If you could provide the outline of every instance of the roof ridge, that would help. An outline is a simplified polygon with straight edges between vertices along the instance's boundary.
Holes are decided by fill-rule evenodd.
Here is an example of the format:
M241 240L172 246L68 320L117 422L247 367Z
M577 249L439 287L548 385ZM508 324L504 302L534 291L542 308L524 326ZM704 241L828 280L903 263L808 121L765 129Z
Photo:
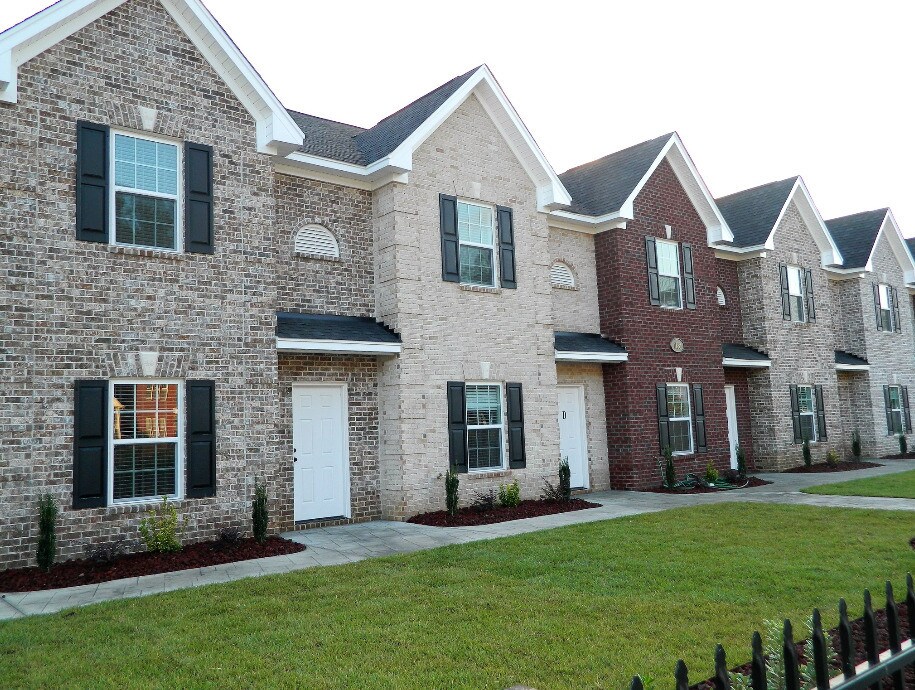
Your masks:
M559 174L560 179L564 175L581 169L593 165L601 163L614 156L639 146L652 143L662 139L669 139L678 133L675 130L668 133L657 136L631 145L604 155L600 157L574 166Z
M885 207L883 208L874 209L866 211L861 211L832 218L824 221L826 223L843 220L857 216L864 216L864 215L880 213L885 214L889 213L891 207Z
M716 203L717 201L728 199L737 195L751 192L790 181L796 181L801 178L801 175L795 175L779 180L777 180L764 183L728 194L715 198Z

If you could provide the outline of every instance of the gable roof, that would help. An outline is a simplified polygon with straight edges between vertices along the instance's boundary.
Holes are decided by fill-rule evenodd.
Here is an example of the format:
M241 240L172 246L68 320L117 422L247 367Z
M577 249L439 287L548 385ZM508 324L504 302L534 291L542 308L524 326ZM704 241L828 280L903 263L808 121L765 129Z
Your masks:
M704 182L695 167L678 134L674 131L571 169L559 176L572 195L573 203L551 212L551 221L556 226L599 231L634 217L634 200L662 161L667 159L706 227L709 244L732 240L732 234Z
M258 151L281 155L296 149L302 144L304 136L295 122L263 80L200 0L158 0L256 121ZM53 5L0 33L0 101L13 103L17 101L18 67L123 4L127 0L60 0Z
M844 255L843 268L863 268L867 266L878 236L889 209L885 208L857 213L827 221L827 227Z
M554 336L554 347L557 352L584 352L618 354L626 353L625 348L599 334L577 332L555 331Z
M324 314L309 314L286 312L277 312L276 334L277 338L384 343L400 343L401 339L399 335L383 324L370 317L361 317Z

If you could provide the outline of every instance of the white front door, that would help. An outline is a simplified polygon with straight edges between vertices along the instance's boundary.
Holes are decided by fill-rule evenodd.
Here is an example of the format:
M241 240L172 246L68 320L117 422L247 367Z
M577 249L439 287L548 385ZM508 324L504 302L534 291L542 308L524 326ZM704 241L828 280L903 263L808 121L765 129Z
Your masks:
M296 521L350 516L349 493L348 450L346 436L347 413L346 406L346 386L340 385L314 386L293 386L293 419L294 517Z
M558 386L559 410L560 450L560 457L568 460L571 476L570 481L573 488L587 488L589 484L588 475L586 440L584 417L584 401L583 388L579 386Z
M739 442L737 420L735 387L732 385L725 385L724 389L725 393L729 443L730 449L730 464L731 468L736 470L738 468L737 457L737 450Z

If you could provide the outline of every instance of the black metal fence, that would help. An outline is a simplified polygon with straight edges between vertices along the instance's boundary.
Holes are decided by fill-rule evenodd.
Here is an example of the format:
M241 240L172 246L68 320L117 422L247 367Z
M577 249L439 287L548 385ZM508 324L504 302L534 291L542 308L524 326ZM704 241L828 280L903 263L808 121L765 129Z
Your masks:
M811 643L814 659L806 659L808 665L812 661L813 676L807 680L801 678L801 664L791 622L785 619L782 635L783 684L784 690L803 690L814 687L818 690L882 690L884 679L891 679L889 684L893 690L906 690L906 669L915 668L915 592L912 575L908 574L905 604L907 621L907 636L903 638L900 628L899 606L895 602L891 582L886 582L886 629L889 649L881 653L878 643L878 625L869 590L864 592L864 662L856 665L857 651L845 600L839 600L840 621L838 628L839 648L837 658L841 669L830 668L830 641L823 632L819 609L813 610ZM763 650L762 637L758 631L753 634L749 679L752 690L777 690L768 685L767 660ZM715 690L732 690L732 679L727 667L725 650L718 644L715 655L715 672L711 682ZM674 674L676 690L688 690L690 686L686 664L681 659L677 662ZM637 675L632 681L630 690L645 690L642 679ZM915 685L909 682L909 690L915 690Z

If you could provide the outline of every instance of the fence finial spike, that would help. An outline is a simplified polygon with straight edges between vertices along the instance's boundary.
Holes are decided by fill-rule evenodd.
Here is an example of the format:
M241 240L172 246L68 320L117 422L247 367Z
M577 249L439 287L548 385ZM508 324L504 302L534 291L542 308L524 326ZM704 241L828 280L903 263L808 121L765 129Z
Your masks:
M640 676L636 675L631 681L630 690L644 690L642 680Z
M763 648L762 638L759 632L755 631L752 638L751 690L767 690L767 672L766 661Z
M855 666L856 650L855 652L854 639L848 617L847 603L843 597L839 601L839 612L840 618L839 625L840 653L841 665L844 677L847 679L854 677L856 673Z
M796 646L793 639L793 629L790 620L785 619L783 633L783 652L785 679L785 690L800 690L799 665Z
M731 686L730 681L730 676L727 667L725 650L721 644L717 644L715 652L715 668L714 685L717 690L730 690Z
M688 670L684 661L681 658L677 663L675 669L676 690L688 690L689 686L688 675Z
M915 585L911 572L908 572L906 580L907 590L906 603L908 618L909 638L915 641Z
M812 625L812 634L811 638L813 649L814 674L817 690L829 690L830 686L830 674L828 663L826 640L823 632L821 616L818 607L813 610Z

